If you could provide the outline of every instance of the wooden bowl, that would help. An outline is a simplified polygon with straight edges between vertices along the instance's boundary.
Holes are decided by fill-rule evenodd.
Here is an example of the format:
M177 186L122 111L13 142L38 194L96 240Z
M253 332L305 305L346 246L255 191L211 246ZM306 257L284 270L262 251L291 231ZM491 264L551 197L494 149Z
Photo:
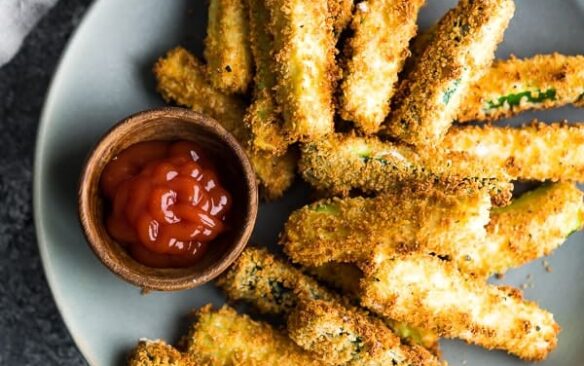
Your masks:
M100 140L91 153L82 172L79 191L79 215L84 233L91 248L100 260L113 272L128 282L148 290L174 291L196 287L213 279L226 269L239 255L247 244L255 223L258 206L258 196L255 175L242 147L238 143L235 138L211 118L186 109L165 107L137 113L119 122ZM137 142L156 140L178 140L178 138L195 142L219 163L218 170L222 184L232 194L233 200L229 224L230 230L223 233L212 242L200 262L189 268L165 269L147 267L134 260L123 247L110 237L104 225L104 204L100 190L100 178L105 165L118 153Z

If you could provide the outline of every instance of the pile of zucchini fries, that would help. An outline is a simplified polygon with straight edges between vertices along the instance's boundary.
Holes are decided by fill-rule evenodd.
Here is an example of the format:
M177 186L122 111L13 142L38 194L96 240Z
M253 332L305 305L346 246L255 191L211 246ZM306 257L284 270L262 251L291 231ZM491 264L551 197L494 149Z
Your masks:
M214 117L245 146L266 201L280 198L294 181L296 171L324 198L291 213L279 240L288 259L279 257L258 246L249 246L217 283L231 301L248 302L257 312L283 319L285 332L238 314L228 306L216 311L207 306L197 313L197 320L176 349L160 341L142 341L131 356L130 365L444 365L438 346L439 338L456 338L489 349L498 349L528 361L544 360L556 346L560 327L550 312L523 298L519 289L486 283L488 278L552 253L573 233L584 228L584 198L576 183L584 181L584 124L531 122L516 128L466 122L494 122L526 111L572 105L584 108L584 56L551 54L522 59L494 60L494 54L515 11L514 0L461 0L428 31L418 34L416 20L425 0L210 0L208 29L203 62L181 46L170 51L153 66L158 89L165 100ZM512 196L514 181L541 182L538 187L518 197Z

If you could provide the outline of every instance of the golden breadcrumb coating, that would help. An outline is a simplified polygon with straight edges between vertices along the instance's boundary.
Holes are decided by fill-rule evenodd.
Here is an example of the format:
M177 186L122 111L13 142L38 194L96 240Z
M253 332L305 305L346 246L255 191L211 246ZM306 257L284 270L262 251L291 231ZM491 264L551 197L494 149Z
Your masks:
M210 0L208 16L207 36L205 40L205 46L204 55L208 65L207 71L213 87L225 93L241 93L245 92L252 77L252 58L249 46L249 31L248 16L246 6L246 0Z
M546 185L524 194L510 205L503 208L493 208L487 229L487 240L484 245L480 247L479 257L483 258L486 269L482 271L488 274L502 273L511 268L518 267L531 261L549 254L564 242L568 236L584 227L584 209L583 194L574 184L561 182Z
M442 336L448 338L459 338L488 349L502 349L523 359L532 361L543 360L556 347L559 328L551 313L541 309L535 303L523 300L520 291L507 287L488 285L481 279L472 278L461 273L454 264L429 255L415 253L387 259L368 269L362 283L362 304L375 312L413 324L429 327Z
M206 80L204 73L204 66L191 54L183 48L178 47L168 52L166 56L158 60L154 68L154 73L157 80L157 86L158 90L166 101L172 101L214 118L238 140L244 147L249 138L249 132L243 122L244 107L242 102L237 98L223 94L212 87ZM269 199L278 199L293 182L296 168L296 155L290 151L283 156L277 157L267 153L252 151L246 147L246 151L262 187L264 195Z
M336 134L320 141L303 146L299 169L305 180L319 190L328 192L332 195L348 195L352 189L368 193L381 192L405 185L428 186L437 185L455 190L466 188L470 190L486 188L494 198L497 205L505 205L510 200L513 187L505 173L482 163L476 162L464 153L445 153L441 150L427 148L415 150L405 145L388 142L383 142L376 137L358 137L354 135Z
M347 51L349 55L344 73L344 78L341 86L340 109L341 117L346 120L354 121L356 126L366 133L376 133L389 111L389 102L395 92L398 76L409 54L408 45L411 38L415 35L417 28L416 22L418 13L425 0L404 1L400 0L369 0L358 3L351 25L354 34L348 41Z
M306 267L309 273L323 283L333 288L338 290L356 303L360 303L360 282L363 277L363 273L356 265L348 263L329 262L329 263L314 267ZM417 344L422 346L438 357L440 357L439 338L436 334L424 330L420 328L409 327L404 323L397 322L388 318L380 317L396 334L409 344Z
M284 126L291 139L303 141L317 139L334 131L333 116L332 94L335 64L335 53L332 20L328 12L327 0L265 0L266 7L270 9L270 21L268 29L274 37L274 49L272 65L277 76L276 98L284 116Z
M195 366L196 364L189 356L181 353L171 346L160 340L155 341L141 340L133 351L128 360L128 366Z
M584 222L584 206L582 193L575 185L568 183L557 183L541 187L520 197L504 208L495 208L489 213L488 201L475 195L452 196L426 193L414 195L397 192L382 194L374 198L354 198L322 200L293 212L285 226L281 241L287 254L295 261L313 266L326 264L331 261L361 263L371 259L381 261L396 254L411 251L421 251L438 255L451 261L467 274L485 278L495 273L503 273L509 269L520 266L548 254L563 243L570 234L581 229ZM333 263L329 270L326 266L311 269L311 273L347 293L354 293L360 273L355 267L343 268L341 263Z
M319 281L339 291L346 296L353 298L357 297L360 291L360 284L359 282L363 275L363 274L357 265L349 263L328 262L318 266L306 266L305 269Z
M494 168L506 171L513 179L543 181L549 180L554 181L562 180L584 182L584 123L579 124L556 123L549 125L535 122L518 128L506 127L497 127L489 125L481 126L459 126L451 130L447 135L443 143L444 148L451 151L467 153L477 160Z
M328 9L329 15L332 19L333 29L335 38L338 38L341 33L348 25L351 21L353 17L353 12L354 0L327 0Z
M273 256L267 250L248 246L228 271L219 278L217 284L231 300L242 300L253 304L260 312L275 315L288 316L300 301L323 300L351 306L349 299L340 296L326 289L309 276L280 259ZM433 335L421 328L412 328L405 324L388 319L384 319L387 325L399 335L407 344L427 344L429 339L436 339ZM432 343L433 350L437 348L436 344ZM426 343L420 343L423 339Z
M218 91L207 82L205 75L205 67L193 54L181 47L176 47L158 60L154 66L153 70L157 83L157 90L167 102L173 101L180 105L186 106L196 111L213 117L226 129L234 135L242 143L246 141L247 131L242 121L242 116L245 105L239 98L227 95Z
M291 186L294 181L298 158L296 152L292 150L288 150L284 155L277 156L264 152L255 152L246 150L262 188L263 196L268 200L275 200L281 198L287 189Z
M469 87L484 74L494 58L495 48L502 39L504 31L513 15L515 7L512 0L461 0L456 7L448 12L438 23L434 36L415 64L405 80L401 84L395 99L395 104L385 132L410 144L434 146L438 144L450 126Z
M301 347L311 352L318 358L328 364L337 365L366 366L399 365L418 365L422 366L443 365L440 361L420 346L408 347L403 347L399 339L381 320L366 315L366 313L349 309L334 303L320 300L301 302L287 319L288 336Z
M369 260L375 255L392 256L401 252L420 251L450 256L456 261L463 261L471 254L460 250L467 243L478 243L485 239L486 232L484 228L489 221L490 197L487 192L476 191L471 193L464 191L452 194L435 189L424 191L409 191L405 189L387 192L374 198L357 197L340 199L336 198L319 201L293 212L286 224L280 241L286 254L295 262L314 266L329 262L342 262L357 263Z
M584 108L584 55L570 56L554 53L546 55L537 55L531 58L519 59L513 57L508 60L497 60L481 79L473 84L464 97L460 109L456 115L456 120L460 122L473 121L491 121L512 116L528 110L549 109L574 104Z
M217 284L231 300L243 300L251 303L262 313L278 315L287 315L297 304L300 299L323 299L328 300L337 299L336 295L319 285L316 281L282 260L275 257L264 248L248 247L243 252L235 263L231 266L229 270L218 279Z
M268 324L252 320L246 315L240 315L232 308L225 306L218 310L213 311L210 304L197 311L197 320L190 328L188 334L182 339L182 344L188 354L197 364L215 366L238 366L283 365L299 366L312 365L326 365L299 347L283 334L275 330Z
M272 68L272 55L273 37L265 28L269 21L269 11L265 5L265 0L246 0L249 8L250 30L250 43L256 71L254 79L254 92L253 101L246 114L244 120L249 127L251 133L250 146L256 150L263 150L278 155L285 153L289 143L282 128L282 117L278 110L273 94L273 89L276 84L276 78Z

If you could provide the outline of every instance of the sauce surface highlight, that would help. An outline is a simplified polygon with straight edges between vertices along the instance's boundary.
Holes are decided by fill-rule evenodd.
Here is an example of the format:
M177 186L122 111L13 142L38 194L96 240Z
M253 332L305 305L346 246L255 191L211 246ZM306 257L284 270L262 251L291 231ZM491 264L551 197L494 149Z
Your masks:
M215 168L196 144L188 141L151 141L136 143L120 153L106 165L101 177L101 190L111 204L105 223L110 236L126 247L133 258L145 265L153 267L183 267L192 265L199 261L206 251L211 241L226 229L225 222L232 203L231 195L220 185Z

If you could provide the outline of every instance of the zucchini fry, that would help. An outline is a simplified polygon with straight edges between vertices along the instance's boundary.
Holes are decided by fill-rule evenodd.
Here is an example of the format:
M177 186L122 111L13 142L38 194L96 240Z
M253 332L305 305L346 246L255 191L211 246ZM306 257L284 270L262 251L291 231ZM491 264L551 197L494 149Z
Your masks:
M408 44L411 38L415 35L417 28L416 22L418 12L426 0L403 1L399 0L370 0L359 3L356 7L356 13L351 26L355 34L348 40L348 53L350 54L345 71L345 76L341 86L340 111L341 117L346 120L353 121L360 129L369 134L377 132L389 111L389 102L395 92L398 76L409 53Z
M260 312L273 315L288 316L300 301L322 300L342 304L348 304L348 301L323 287L314 280L289 264L271 255L267 250L252 247L248 247L241 255L229 271L220 277L217 284L226 294L230 300L242 300L253 304ZM408 344L418 344L419 340L437 339L435 337L421 328L411 328L405 324L388 319L384 319L385 323L401 338ZM437 345L432 343L432 348L436 349Z
M187 353L197 364L218 366L239 365L245 366L286 364L294 366L315 365L326 365L317 360L309 353L303 350L283 334L273 329L270 325L252 320L246 315L239 315L233 308L225 306L214 312L209 304L197 312L197 320L190 328L182 343Z
M531 58L519 59L513 57L508 60L497 60L482 78L471 86L457 114L456 120L460 122L475 121L493 121L515 115L528 110L549 109L574 104L584 108L584 56L568 56L554 53L547 55L537 55Z
M315 299L332 300L337 299L336 295L322 287L314 280L297 269L272 255L265 249L247 247L228 272L220 277L217 284L226 294L230 300L243 300L253 304L260 312L275 315L286 315L303 299L311 300Z
M361 263L373 258L375 262L408 251L423 251L433 253L454 262L462 272L484 278L495 273L505 273L508 269L517 267L550 253L563 243L572 232L582 229L584 223L583 193L573 183L552 183L527 193L515 200L508 207L491 209L490 220L485 212L489 207L483 201L482 214L471 197L451 197L427 200L437 206L434 218L428 204L410 195L394 193L394 197L387 194L374 198L333 199L320 201L294 212L287 222L282 237L286 252L296 261L321 266L310 271L325 282L342 289L346 293L354 293L360 276L359 270L346 264L328 262L333 268L327 268L325 261L347 261ZM455 206L449 209L447 198L455 202ZM406 246L408 240L415 243ZM448 217L440 219L439 214Z
M208 65L207 71L209 75L209 79L214 88L228 94L245 92L252 77L252 60L249 43L248 15L244 0L211 0L209 6L207 36L205 40L205 46L204 55Z
M454 257L455 261L465 261L470 255L473 259L475 254L460 250L468 243L479 243L485 239L486 232L484 228L489 221L490 197L486 192L476 191L471 193L464 191L454 194L450 194L434 189L418 192L403 189L385 193L373 198L358 197L341 199L337 198L319 201L295 211L285 225L281 240L285 253L295 262L305 265L317 266L329 262L339 262L358 263L371 260L374 254L383 253L387 256L393 256L400 252L421 251Z
M244 146L249 139L249 132L243 122L244 107L242 102L237 98L223 94L212 87L206 80L204 72L204 67L194 56L184 49L179 47L169 51L167 55L159 60L154 67L154 73L157 80L158 90L166 101L173 101L180 105L186 106L196 111L213 117L226 129L234 135L239 142ZM256 152L246 149L259 181L264 189L264 193L268 199L275 199L280 197L287 188L292 184L296 167L296 158L291 151L282 156L277 157L261 152Z
M278 110L272 91L276 84L276 78L272 68L272 58L271 54L273 42L273 37L264 29L269 20L269 11L265 5L265 0L247 0L249 9L250 27L250 43L256 69L253 101L246 114L244 120L251 132L250 145L255 150L263 150L278 155L284 154L288 146L288 141L282 128L282 118Z
M502 349L523 359L532 361L543 360L556 346L559 327L554 320L552 314L539 308L536 304L522 299L520 291L507 287L499 287L487 284L481 279L476 279L461 273L453 263L441 260L436 257L423 254L410 254L386 260L368 269L362 284L362 304L375 312L413 324L429 327L443 337L460 339L490 349Z
M487 126L468 126L453 128L447 135L442 146L447 150L455 152L464 151L481 163L506 171L513 179L543 181L547 180L556 181L562 180L584 182L584 124L577 124L557 123L549 125L542 123L535 122L519 128Z
M574 184L561 182L546 185L524 194L505 208L493 208L490 221L486 228L488 241L480 248L479 257L483 258L484 266L483 274L503 273L509 269L520 266L543 256L548 255L565 241L568 236L584 227L584 211L583 194Z
M360 303L360 282L363 277L363 273L356 265L348 263L329 262L329 263L314 267L308 267L308 272L321 282L339 291L356 303ZM403 323L397 322L388 318L380 317L384 322L388 326L405 341L409 344L417 344L423 346L436 356L440 357L439 338L436 334L422 330L424 329L410 327Z
M141 340L133 351L128 360L128 366L196 366L195 362L191 360L188 356L181 353L173 347L159 340L155 341Z
M308 272L321 282L339 291L357 304L361 302L360 298L361 292L361 280L363 277L363 272L355 264L349 263L329 262L316 267L307 267ZM411 345L418 344L430 351L434 355L440 358L440 352L439 337L434 333L423 330L425 329L411 327L406 324L381 316L381 320L397 334L399 335L401 339Z
M469 87L484 74L494 58L495 48L502 39L505 30L514 12L514 4L512 0L461 0L456 7L448 12L438 23L435 34L407 77L402 83L396 96L395 107L391 115L385 132L411 145L437 145L450 126Z
M328 0L327 2L329 14L332 19L333 29L335 38L338 39L341 33L348 25L350 23L353 16L353 12L354 0Z
M405 184L428 185L437 185L457 190L463 187L472 190L486 188L494 198L497 205L505 205L511 197L512 185L509 178L499 168L495 169L489 165L475 162L465 153L445 153L430 148L417 151L405 145L381 141L375 137L364 138L351 135L337 134L315 143L306 144L303 148L299 165L299 169L305 180L321 191L327 191L332 195L348 195L351 190L357 189L366 193L375 193L394 189Z
M285 129L292 140L306 141L319 138L334 131L333 118L332 91L335 64L334 59L335 53L332 21L328 12L327 0L265 0L266 6L270 11L269 31L274 35L274 70L277 76L276 99L283 113Z
M288 318L287 326L290 338L304 349L309 350L318 358L328 364L339 365L364 366L385 365L417 365L424 366L443 364L419 346L408 348L402 347L400 341L381 320L368 316L362 312L348 309L334 303L318 300L313 301L301 302Z

